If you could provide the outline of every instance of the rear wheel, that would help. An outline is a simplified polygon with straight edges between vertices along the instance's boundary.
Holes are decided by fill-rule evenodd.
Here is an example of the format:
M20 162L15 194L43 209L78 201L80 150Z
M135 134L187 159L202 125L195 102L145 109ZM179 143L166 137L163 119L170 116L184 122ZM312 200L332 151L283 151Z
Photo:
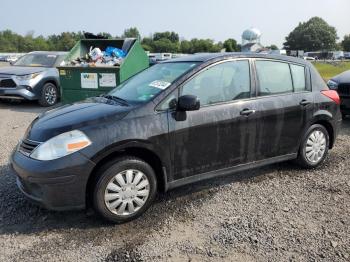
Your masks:
M42 90L41 95L39 99L39 104L42 106L47 107L52 106L56 104L58 100L58 90L56 86L52 83L47 83L43 86Z
M122 158L119 158L103 167L100 172L95 187L93 195L93 202L94 208L101 216L110 221L116 223L123 223L135 219L144 213L151 205L155 197L157 189L157 180L154 172L150 165L140 159L132 157L126 157Z
M301 166L308 168L313 168L317 166L323 162L328 153L329 145L329 136L328 132L324 126L316 124L310 127L307 131L304 137L300 147L298 156L297 161Z

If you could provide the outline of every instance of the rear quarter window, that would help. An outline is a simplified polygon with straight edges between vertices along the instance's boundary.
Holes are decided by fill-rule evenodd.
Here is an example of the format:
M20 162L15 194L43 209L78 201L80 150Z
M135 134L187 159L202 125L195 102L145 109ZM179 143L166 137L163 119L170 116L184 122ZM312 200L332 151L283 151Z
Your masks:
M311 67L310 65L311 77L312 90L327 90L328 88L328 87L325 81L320 75L319 73L313 65Z
M307 90L306 83L306 79L305 68L306 67L302 66L291 64L290 66L293 80L294 90L296 92L306 91Z

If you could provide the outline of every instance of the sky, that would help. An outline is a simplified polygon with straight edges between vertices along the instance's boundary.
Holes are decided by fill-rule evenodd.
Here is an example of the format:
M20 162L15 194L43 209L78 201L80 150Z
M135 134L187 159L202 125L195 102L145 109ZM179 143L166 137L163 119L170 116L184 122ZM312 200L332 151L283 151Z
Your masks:
M108 32L114 35L121 35L125 28L137 27L143 36L148 36L154 32L167 31L175 31L182 37L186 39L197 38L208 38L217 41L222 41L229 38L233 38L241 42L241 35L244 30L253 27L258 28L262 33L262 44L266 45L275 44L281 48L286 37L299 23L303 22L314 16L320 16L337 29L338 35L341 40L345 34L350 34L350 0L243 0L239 1L235 0L131 0L124 1L112 0L62 0L58 1L42 0L0 0L1 5L0 30L8 29L21 34L25 34L30 31L34 31L35 35L44 35L57 34L64 31Z

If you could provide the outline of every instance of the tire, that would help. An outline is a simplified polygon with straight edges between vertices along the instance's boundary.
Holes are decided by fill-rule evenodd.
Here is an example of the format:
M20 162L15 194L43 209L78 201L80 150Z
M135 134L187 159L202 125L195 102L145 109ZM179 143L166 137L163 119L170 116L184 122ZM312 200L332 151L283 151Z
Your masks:
M39 100L39 104L44 107L47 107L52 106L56 104L58 100L58 95L59 97L57 86L52 83L47 83L43 86Z
M135 157L128 157L118 158L102 167L98 174L93 192L93 206L96 212L104 218L113 223L124 223L135 219L142 215L150 206L154 200L157 190L157 180L154 171L150 165L142 160ZM131 210L133 206L135 210ZM126 182L126 185L121 185Z
M327 129L323 126L318 124L314 124L307 130L305 134L301 143L297 160L297 163L301 166L305 168L314 168L318 166L323 162L326 157L328 153L329 145L329 135Z

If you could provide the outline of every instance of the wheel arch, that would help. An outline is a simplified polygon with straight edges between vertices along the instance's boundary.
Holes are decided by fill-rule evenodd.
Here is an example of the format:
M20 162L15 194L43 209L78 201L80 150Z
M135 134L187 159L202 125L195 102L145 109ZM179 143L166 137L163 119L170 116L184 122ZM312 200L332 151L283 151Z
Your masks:
M99 156L97 161L95 160L96 165L92 171L88 179L86 187L86 203L89 205L91 202L91 193L98 177L98 174L102 167L113 163L113 160L120 157L127 156L131 156L136 157L144 161L150 165L153 169L156 175L157 179L158 187L158 191L163 191L163 192L167 190L167 178L166 169L160 157L152 150L148 148L138 145L134 145L132 146L126 147L113 150L109 150L109 151L103 154L103 156Z
M312 124L317 124L321 125L326 128L327 131L329 136L329 149L332 149L334 145L335 140L334 135L334 129L332 125L329 121L324 119L321 119L316 121Z
M335 132L334 128L335 128L332 123L333 121L334 123L334 119L331 113L325 110L320 110L314 114L314 116L313 120L307 128L306 131L311 125L315 124L319 124L325 127L329 135L329 149L332 149L334 145L335 141Z
M60 89L59 84L56 79L49 77L51 78L43 78L37 85L33 87L33 92L38 96L40 96L42 92L43 88L46 85L44 84L50 83L56 86L58 93L59 97L61 96L61 92Z
M52 78L48 78L46 79L45 79L42 85L41 89L43 88L45 84L50 83L56 86L58 94L58 97L61 97L61 92L59 84L56 79Z

